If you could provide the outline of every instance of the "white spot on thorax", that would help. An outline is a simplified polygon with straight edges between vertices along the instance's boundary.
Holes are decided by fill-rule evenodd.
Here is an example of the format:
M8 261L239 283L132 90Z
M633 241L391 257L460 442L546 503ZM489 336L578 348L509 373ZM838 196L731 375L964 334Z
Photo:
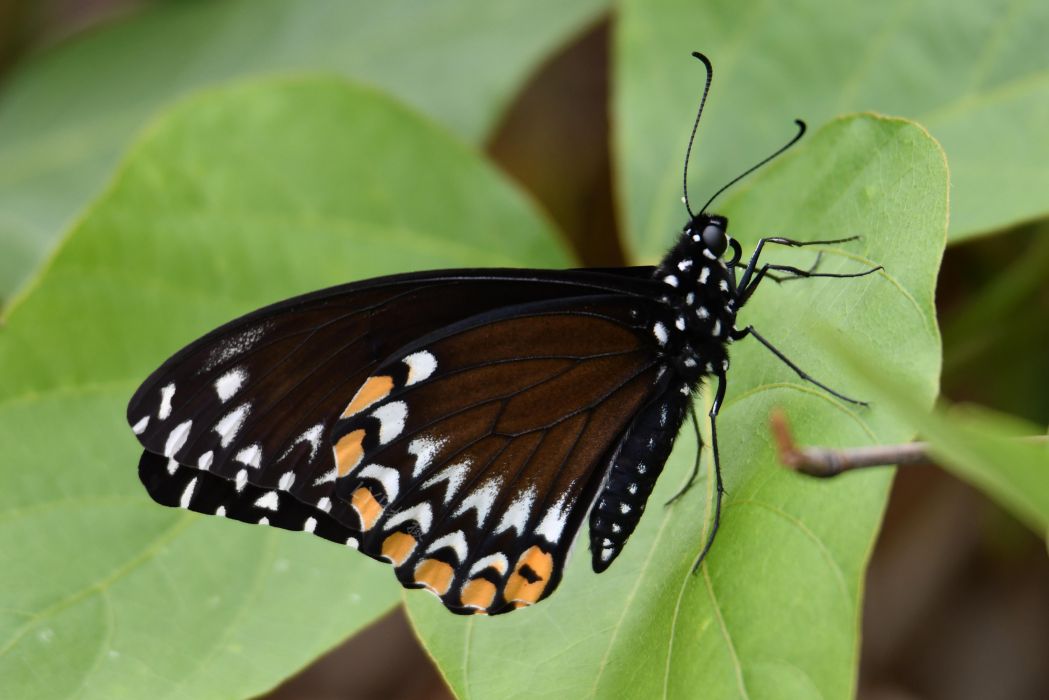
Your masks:
M247 372L242 368L236 368L227 372L214 382L214 386L217 396L222 402L226 402L239 390L247 378Z
M703 249L703 255L708 258L712 260L717 260L717 256L708 248Z
M663 279L664 283L670 286L674 287L678 287L679 283L678 278L674 275L666 275Z
M710 315L708 310L703 306L699 306L696 311L697 317L701 319L707 319Z
M409 386L425 380L431 376L437 367L437 362L435 357L428 351L421 351L406 356L402 361L409 367L408 376L405 384Z
M385 445L392 441L404 430L407 413L407 404L402 401L396 401L384 405L372 411L371 415L379 419L380 423L379 434L379 444Z
M172 399L175 393L176 388L174 383L170 383L161 388L161 400L157 415L159 420L164 420L169 417L172 411Z
M714 325L713 326L712 333L715 337L720 336L721 330L721 325L719 319L715 319Z
M705 284L709 277L710 272L709 268L705 267L701 271L698 280L699 284Z
M727 292L729 291L729 287L727 281L723 279L719 282L719 287L722 291Z
M686 323L684 317L678 316L675 322L675 325L679 330L684 331L686 327Z
M692 259L684 259L678 263L678 269L683 272L688 270L692 265Z

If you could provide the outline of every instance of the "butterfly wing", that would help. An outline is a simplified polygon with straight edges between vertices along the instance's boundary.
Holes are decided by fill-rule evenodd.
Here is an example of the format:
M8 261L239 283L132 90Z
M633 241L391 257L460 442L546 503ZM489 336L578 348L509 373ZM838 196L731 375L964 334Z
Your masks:
M610 455L635 410L653 394L659 363L639 319L651 294L640 275L487 271L404 276L334 289L275 305L228 324L179 352L144 383L129 405L128 419L147 451L140 464L140 477L156 501L247 521L310 531L394 564L404 586L430 588L455 612L503 612L544 598L556 587L569 546L600 485Z

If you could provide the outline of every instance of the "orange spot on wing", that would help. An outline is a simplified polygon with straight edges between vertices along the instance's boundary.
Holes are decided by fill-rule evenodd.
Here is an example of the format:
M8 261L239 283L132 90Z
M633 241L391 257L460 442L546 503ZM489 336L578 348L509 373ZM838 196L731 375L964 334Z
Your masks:
M553 570L553 558L550 554L543 551L537 545L531 547L520 557L507 581L504 591L504 599L516 603L532 604L538 601L548 584ZM530 575L526 576L525 566L530 570Z
M334 449L337 474L340 478L345 476L361 462L364 452L362 443L365 436L365 429L358 429L348 433L338 440Z
M415 549L417 545L417 539L408 534L403 532L395 532L385 539L382 546L382 555L390 560L395 567L403 564Z
M414 573L414 580L423 585L438 596L444 595L447 591L454 575L454 569L447 563L434 559L426 559L417 566Z
M342 418L350 417L388 396L393 387L393 380L391 376L379 375L369 377L358 390L342 414Z
M489 581L483 578L476 578L466 583L462 588L460 595L461 603L466 606L478 608L479 612L487 610L491 605L495 598L496 592L496 586Z
M372 528L384 510L383 506L375 499L371 491L366 488L362 487L353 492L351 499L351 505L357 512L360 518L363 532Z

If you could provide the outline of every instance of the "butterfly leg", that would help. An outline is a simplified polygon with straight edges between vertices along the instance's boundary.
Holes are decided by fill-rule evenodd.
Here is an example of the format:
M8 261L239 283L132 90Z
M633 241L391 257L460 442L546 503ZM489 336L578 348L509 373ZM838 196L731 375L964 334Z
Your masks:
M780 237L766 237L759 240L739 282L739 289L746 288L751 281L752 277L758 269L758 261L766 243L782 245L790 247L803 247L815 245L829 245L850 242L858 240L859 236L853 236L849 238L814 241L801 241Z
M740 340L748 336L752 336L768 349L779 359L796 372L800 378L817 386L834 396L842 400L856 405L867 406L867 402L854 399L840 393L820 382L803 370L782 352L761 335L752 326L748 326L743 329L734 332L731 337L735 340Z
M698 421L694 407L690 402L688 409L696 438L696 451L692 470L684 486L673 496L664 503L665 507L670 505L689 490L693 484L697 476L700 467L702 442Z
M725 374L721 372L718 376L718 388L712 405L708 415L710 420L711 436L711 443L716 487L713 522L704 546L694 563L692 568L693 574L697 571L711 548L719 527L723 493L725 493L720 466L719 448L717 439L716 420L724 399L727 385Z

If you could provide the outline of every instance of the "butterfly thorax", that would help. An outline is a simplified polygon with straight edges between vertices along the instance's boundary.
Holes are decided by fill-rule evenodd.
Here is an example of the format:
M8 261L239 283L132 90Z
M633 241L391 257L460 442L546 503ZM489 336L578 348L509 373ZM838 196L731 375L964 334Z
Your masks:
M678 242L664 258L656 269L655 278L667 287L661 299L666 311L652 320L652 332L681 377L694 385L701 377L726 371L728 364L727 345L734 327L737 310L735 280L725 260L707 245L691 223L682 233Z

